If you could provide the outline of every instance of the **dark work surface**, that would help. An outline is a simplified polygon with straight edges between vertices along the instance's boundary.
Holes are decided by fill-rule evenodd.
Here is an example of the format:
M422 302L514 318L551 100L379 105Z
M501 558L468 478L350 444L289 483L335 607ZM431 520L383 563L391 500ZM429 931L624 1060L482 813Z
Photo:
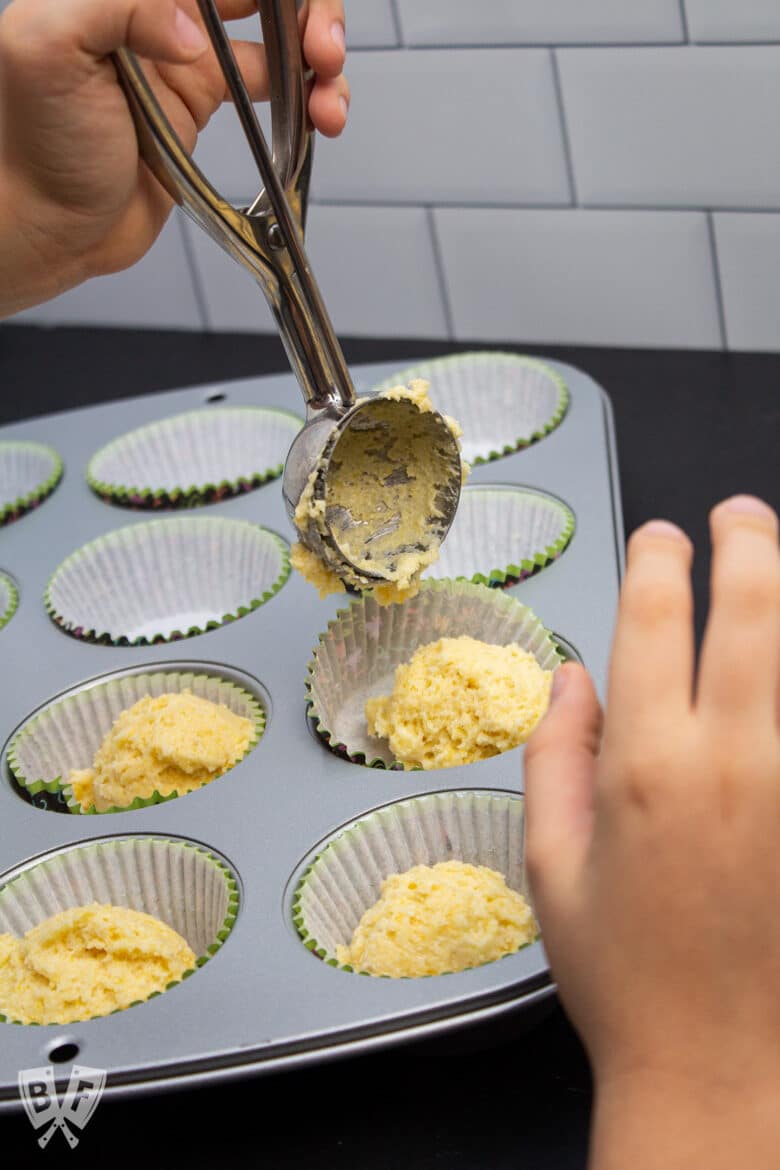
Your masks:
M81 1167L157 1165L279 1168L358 1167L362 1170L435 1170L580 1170L585 1166L590 1095L587 1065L579 1043L558 1006L531 1028L510 1017L500 1025L289 1073L117 1103L103 1101L72 1154L57 1133L51 1142L61 1149L40 1151L26 1117L0 1115L0 1126L9 1163L65 1156ZM736 491L754 492L779 505L777 444L780 418L780 356L492 345L488 347L536 353L566 361L586 371L608 391L615 411L626 530L658 514L683 525L697 545L694 579L699 633L705 617L708 563L706 512L719 498ZM276 338L121 330L53 329L8 325L0 326L0 423L148 392L288 369L284 353ZM346 340L343 345L350 363L422 358L481 346L396 340Z

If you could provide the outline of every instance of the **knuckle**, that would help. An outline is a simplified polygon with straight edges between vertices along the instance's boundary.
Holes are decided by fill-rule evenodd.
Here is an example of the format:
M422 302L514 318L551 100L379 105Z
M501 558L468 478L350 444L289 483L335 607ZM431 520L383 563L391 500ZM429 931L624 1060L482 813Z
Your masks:
M780 569L776 564L759 572L749 563L738 562L728 568L724 574L715 593L716 600L738 610L741 619L756 620L776 613L780 600Z
M624 608L627 616L643 626L656 627L665 623L671 616L677 618L690 612L691 606L689 592L682 582L660 575L652 576L648 575L627 580L624 595Z

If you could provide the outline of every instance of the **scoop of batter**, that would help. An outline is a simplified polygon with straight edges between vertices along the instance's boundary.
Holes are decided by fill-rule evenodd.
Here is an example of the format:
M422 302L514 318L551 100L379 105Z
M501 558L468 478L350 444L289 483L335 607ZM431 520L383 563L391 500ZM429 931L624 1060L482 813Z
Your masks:
M368 699L364 708L370 735L388 740L393 755L408 768L433 769L469 763L494 756L525 742L548 707L552 673L541 668L532 654L515 644L503 646L488 644L467 636L447 638L419 647L408 663L397 666L392 694Z
M182 794L212 780L226 771L244 755L253 737L254 728L251 720L235 714L226 707L184 691L144 697L119 715L97 751L92 768L70 771L69 784L76 800L84 810L94 805L99 813L114 807L126 807L137 797L147 798L156 791L165 796L175 791Z
M382 883L380 900L363 914L349 945L337 947L336 956L339 962L376 976L416 977L455 972L494 960L514 951L537 936L537 927L530 907L522 895L508 887L502 874L488 868L451 860L430 866L418 865L401 874L391 874Z
M397 386L379 395L365 423L357 421L342 433L332 450L328 450L326 493L322 494L320 466L313 470L296 508L294 522L308 543L293 546L291 565L317 588L322 597L348 587L360 590L372 589L380 605L403 600L417 593L421 572L436 559L443 534L437 522L444 519L442 487L450 477L452 452L421 429L414 416L433 411L424 380L414 380L409 387ZM313 551L319 539L334 543L347 562L337 572ZM450 434L457 439L462 432L453 419L444 418Z
M102 1016L160 992L194 966L196 958L186 941L171 927L148 914L120 906L95 903L61 911L32 928L20 939L10 934L0 934L0 1013L23 1023L66 1023Z

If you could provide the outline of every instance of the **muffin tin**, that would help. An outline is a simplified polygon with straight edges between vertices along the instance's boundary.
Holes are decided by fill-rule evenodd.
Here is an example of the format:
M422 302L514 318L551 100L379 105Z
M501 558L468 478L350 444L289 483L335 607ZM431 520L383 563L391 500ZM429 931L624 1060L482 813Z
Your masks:
M107 1070L107 1093L120 1095L274 1070L477 1023L509 1011L529 1011L554 991L540 941L494 963L455 974L416 980L376 979L333 968L310 952L295 929L294 900L301 877L330 841L377 809L432 793L521 795L523 748L473 765L431 772L379 770L345 760L321 742L306 715L306 671L319 637L349 600L342 595L320 600L312 587L293 573L266 597L205 632L185 631L186 640L125 644L89 642L54 623L43 598L57 568L83 546L121 528L173 520L177 513L132 512L102 501L89 487L84 473L94 453L127 432L193 410L205 415L217 405L294 409L298 392L291 375L276 375L174 391L55 415L0 428L0 440L40 442L56 448L65 466L62 480L39 508L0 529L0 573L13 582L19 605L0 632L0 659L6 671L0 702L0 893L10 879L76 847L126 838L166 839L195 845L213 854L233 875L238 897L236 920L214 959L166 993L115 1015L66 1026L17 1026L0 1022L0 1108L20 1107L17 1074L66 1053L80 1064ZM163 670L214 674L250 691L265 710L265 731L254 749L224 777L181 798L120 813L83 817L51 804L49 792L28 797L12 783L8 747L22 724L58 697L112 678ZM568 387L569 403L561 422L531 445L474 467L468 483L475 488L519 488L552 495L574 513L574 530L567 544L508 591L535 611L565 651L587 664L603 696L609 647L623 565L623 529L611 408L604 393L586 374L562 363L548 362ZM189 512L187 519L216 517L258 524L288 545L294 538L277 480ZM363 394L409 366L407 362L353 368L356 389ZM519 574L494 577L499 586Z

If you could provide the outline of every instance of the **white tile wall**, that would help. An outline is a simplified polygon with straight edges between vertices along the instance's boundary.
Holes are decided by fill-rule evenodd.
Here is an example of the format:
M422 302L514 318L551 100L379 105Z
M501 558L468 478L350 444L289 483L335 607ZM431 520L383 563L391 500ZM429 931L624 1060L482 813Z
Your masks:
M780 346L780 214L761 214L719 213L713 216L727 326L728 347L735 350L777 350Z
M570 200L550 56L545 50L480 49L447 51L377 52L354 56L348 68L352 93L349 122L344 134L319 153L312 189L318 199L390 203L525 202L564 203Z
M677 213L569 210L445 209L434 212L457 339L515 340L596 345L621 345L717 348L721 344L706 215L699 213Z
M780 107L780 46L751 47L698 47L562 50L557 54L579 198L585 204L664 206L773 207L780 201L780 153L777 149L777 112Z
M477 45L648 42L677 42L684 40L679 0L482 0L479 4L472 0L397 0L404 45Z
M342 333L381 336L387 334L387 322L392 320L394 332L407 337L445 337L447 329L439 279L427 212L422 208L316 206L311 209L308 227L308 252L336 330Z
M776 0L684 0L689 32L691 40L705 42L723 42L780 41L780 3Z
M317 144L308 246L339 333L573 343L780 349L780 152L777 148L780 101L780 0L480 0L345 0L352 103L346 135ZM21 317L28 320L273 331L273 319L251 279L194 227L170 226L152 252L133 272L93 282ZM260 186L233 111L226 107L205 131L195 157L225 195L240 203L252 198ZM238 36L257 36L259 23L253 18L232 27Z
M117 274L93 279L59 297L18 315L16 320L55 325L85 321L104 326L134 326L155 325L160 328L199 328L203 325L178 215L169 220L155 244L145 257L132 268Z
M243 268L198 226L182 214L183 229L187 237L189 254L202 300L206 328L219 331L239 331L271 333L275 331L275 323L264 294L252 275Z
M346 36L348 50L359 48L393 47L398 44L398 36L391 0L344 0Z

